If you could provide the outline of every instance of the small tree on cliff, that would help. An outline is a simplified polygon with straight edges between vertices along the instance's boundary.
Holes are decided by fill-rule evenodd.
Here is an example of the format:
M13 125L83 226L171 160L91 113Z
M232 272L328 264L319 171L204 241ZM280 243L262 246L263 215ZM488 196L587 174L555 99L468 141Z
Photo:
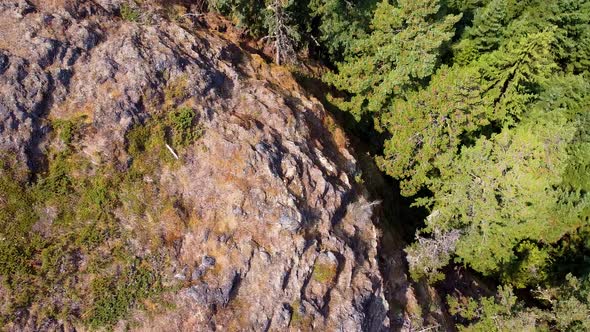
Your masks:
M293 62L296 58L296 44L300 39L300 35L291 15L288 10L294 6L294 0L270 0L265 11L265 25L269 33L265 38L269 40L273 44L273 48L275 55L275 61L277 64Z

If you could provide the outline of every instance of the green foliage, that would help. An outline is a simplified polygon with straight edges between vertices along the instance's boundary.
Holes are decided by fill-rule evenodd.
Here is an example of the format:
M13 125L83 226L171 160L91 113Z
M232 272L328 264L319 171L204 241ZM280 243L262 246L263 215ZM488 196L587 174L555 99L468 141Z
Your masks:
M39 320L52 319L82 323L92 329L109 328L128 315L129 311L138 307L142 299L154 297L163 291L160 272L163 263L158 259L143 260L127 242L129 236L113 212L124 213L124 188L131 186L144 191L143 177L151 174L159 164L149 166L137 165L135 161L150 162L152 147L164 145L164 131L160 127L149 124L146 131L143 125L129 133L130 152L135 159L131 169L126 173L115 172L108 166L96 167L82 160L73 143L61 152L49 152L47 170L31 183L17 165L9 161L8 155L0 170L0 274L2 278L5 305L0 307L0 321L13 320L17 311L27 311ZM147 195L142 195L145 204L153 204ZM153 135L153 128L160 128L160 135ZM57 130L63 130L63 126L59 125Z
M383 156L377 159L378 165L388 174L401 180L401 188L404 195L412 195L428 183L432 174L440 172L438 168L450 167L441 163L450 161L467 138L480 128L488 124L492 109L491 100L481 97L480 75L476 68L462 70L443 67L434 75L428 87L408 94L406 98L395 100L387 113L382 116L382 124L392 136L385 142Z
M292 309L291 318L291 324L294 326L299 326L303 321L305 317L301 314L300 309L300 304L298 300L291 305Z
M561 77L560 68L571 68L563 62L581 64L583 60L566 58L557 51L565 46L565 38L581 38L586 23L585 4L552 1L552 11L540 12L542 4L534 1L493 0L485 2L453 3L454 8L475 10L473 19L454 44L449 67L442 67L435 73L441 59L441 48L450 42L459 16L444 15L436 2L380 2L375 9L370 33L351 42L350 51L335 73L327 75L326 80L347 93L348 97L336 100L337 105L357 118L372 115L378 129L385 129L389 135L384 144L383 155L376 159L380 168L401 181L402 193L410 197L426 187L433 195L417 199L416 203L431 208L433 213L426 223L425 233L442 234L439 240L423 240L409 249L409 257L423 257L413 261L425 267L412 269L437 274L453 253L457 260L486 275L497 277L516 287L534 286L548 281L557 253L552 246L588 222L587 171L589 164L587 138L587 88L581 76ZM461 235L454 245L442 245L441 239L457 229ZM445 257L430 257L424 252L437 252ZM539 22L555 22L550 26Z
M580 278L576 278L571 275L566 276L566 281L562 286L552 289L546 290L540 294L542 298L549 301L552 305L553 313L552 317L556 323L558 329L565 331L581 331L590 329L590 322L588 319L588 312L590 312L590 278L587 276Z
M540 321L541 315L533 310L528 310L520 303L510 287L500 287L495 298L489 297L485 297L478 300L470 299L460 301L455 298L449 297L448 300L451 314L459 316L474 323L458 327L460 331L487 332L514 331L523 331L546 330L547 326Z
M157 119L153 119L145 124L136 126L128 132L126 136L127 142L127 150L133 159L133 163L129 173L129 178L141 180L141 177L146 174L153 174L157 169L160 166L174 162L174 157L166 150L167 134L167 125L165 120Z
M54 159L50 162L48 172L38 183L38 189L36 192L42 199L47 200L53 199L60 197L66 196L71 192L72 186L72 182L70 176L71 162L68 151L62 151L51 157Z
M240 26L246 27L251 30L254 35L260 36L263 32L263 11L265 7L265 0L259 0L249 1L243 0L209 0L209 7L229 17Z
M312 20L307 8L308 1L282 0L258 0L254 1L234 0L215 0L210 2L209 6L215 10L229 17L240 26L246 27L253 35L264 38L271 43L275 54L275 62L280 64L294 61L296 57L296 51L301 44L302 34L309 31L309 25Z
M581 73L590 70L590 1L586 0L555 0L550 2L550 15L547 19L548 23L556 26L556 41L553 48L553 52L561 66L566 71L572 73Z
M291 61L297 51L306 50L331 61L342 60L343 54L347 54L351 48L354 41L366 35L366 31L371 19L377 0L269 0L258 0L254 1L240 0L213 0L208 2L209 8L226 16L255 37L261 37L272 43L275 54L280 63Z
M66 120L56 120L51 124L55 127L54 128L58 130L58 134L63 143L67 145L71 143L74 137L75 130L76 128L76 124L74 121Z
M14 180L10 170L0 171L0 275L8 276L20 273L26 273L31 270L30 259L34 253L28 245L28 239L22 234L28 234L31 228L37 220L37 215L32 209L33 200L29 192L23 187L22 183Z
M170 80L164 89L164 102L166 106L174 106L178 103L183 101L187 97L189 93L188 88L188 78L186 75L182 75L174 79Z
M508 281L517 288L523 288L530 285L536 285L544 283L549 278L549 269L551 262L552 248L548 248L538 244L526 240L516 246L513 250L516 258L511 265L506 266L501 272L501 279Z
M195 112L191 109L186 107L182 107L177 110L170 113L169 118L172 123L173 127L177 130L183 132L187 130L193 126L193 122L195 118Z
M427 202L435 202L433 209L439 212L439 216L426 223L429 230L463 229L464 233L457 247L458 258L484 274L498 273L506 264L510 265L516 258L513 250L522 240L532 239L546 243L554 243L581 225L580 215L588 203L586 199L565 192L557 187L562 181L561 175L567 164L567 147L575 132L575 128L561 122L541 122L530 124L524 124L512 130L506 130L490 139L481 139L472 147L463 149L460 158L454 162L454 167L441 170L441 175L433 185L434 197Z
M446 0L446 4L449 9L461 12L467 12L475 10L480 8L490 2L490 0Z
M323 263L316 263L313 268L312 277L315 280L321 283L328 283L332 282L337 273L335 265Z
M301 35L295 22L295 19L291 12L298 2L294 0L268 0L266 9L263 11L264 25L268 32L268 36L273 45L275 56L275 63L280 64L285 63L294 62L296 58L296 47L301 39Z
M562 330L588 328L581 325L559 325L560 316L535 308L523 307L510 288L531 288L559 283L567 272L581 272L590 246L588 228L590 224L590 91L588 81L590 42L590 2L565 0L538 1L492 0L452 0L439 3L435 1L381 1L376 5L369 30L355 29L366 13L362 13L349 26L333 24L328 30L337 36L338 31L349 31L349 38L326 46L344 56L335 71L324 78L344 93L333 102L358 120L370 118L385 134L382 154L375 159L381 169L399 181L403 196L416 196L415 204L432 210L425 227L419 231L416 242L405 250L413 277L440 281L442 269L451 262L465 265L506 285L497 297L456 303L457 313L472 323L465 329L488 331L547 329L557 323ZM334 16L341 24L349 9L338 1L316 1L314 9L320 12L331 7L335 12L324 16L327 25ZM552 301L557 303L571 296L560 290ZM584 308L583 301L577 296L576 304Z
M485 53L497 50L507 38L512 37L517 34L515 32L529 26L527 22L523 28L521 23L526 20L517 20L521 15L525 15L529 8L535 7L531 4L537 0L490 0L482 7L478 6L482 4L473 3L469 1L461 6L468 10L468 8L475 9L474 17L470 26L467 26L460 39L453 47L453 63L460 65L466 65L477 59Z
M196 123L196 114L193 109L186 107L179 107L169 112L166 118L158 117L143 125L138 125L127 133L127 148L130 155L135 161L130 174L149 174L154 172L157 168L163 164L167 164L174 163L175 159L166 148L166 144L169 144L176 148L186 148L191 144L200 139L204 134L204 126Z
M541 290L536 293L537 299L548 304L544 309L526 307L523 302L518 300L510 287L499 287L497 297L484 297L477 300L473 299L459 299L451 297L447 299L453 315L458 315L469 322L459 326L459 331L536 331L540 330L545 331L551 330L568 331L585 331L590 329L590 322L587 317L590 310L590 280L587 276L578 279L569 274L561 286Z
M377 0L361 0L357 1L335 0L312 0L308 3L313 18L319 19L319 25L317 29L320 31L319 40L322 46L326 48L328 53L332 59L341 61L352 49L354 41L364 39L367 35L367 31Z
M140 157L143 153L159 143L163 143L163 132L153 132L151 127L147 125L141 125L134 128L128 132L126 137L128 144L127 150L132 157Z
M550 46L554 39L553 31L545 31L528 35L509 42L502 49L484 56L480 59L482 76L485 81L486 94L494 99L494 120L510 126L516 123L527 109L530 102L534 101L540 92L540 88L551 76L556 67L550 51Z
M422 81L430 77L434 72L439 62L441 47L452 38L454 32L453 27L460 17L450 15L438 19L439 6L437 1L399 1L396 6L386 1L382 1L377 6L372 22L372 31L368 37L354 41L351 48L351 55L346 58L344 62L338 64L338 73L327 75L326 80L338 88L351 94L351 99L337 100L339 107L350 112L358 119L365 114L375 113L380 114L387 110L394 97L399 98L418 87ZM380 128L378 116L375 123Z
M184 147L197 140L203 135L203 127L194 125L196 115L193 109L186 107L181 107L169 113L168 119L173 130L173 139L174 145Z
M454 46L454 60L456 64L465 65L476 59L483 53L497 49L504 38L506 31L505 27L508 22L508 2L504 0L493 0L484 7L478 10L471 26L467 28L459 43Z
M456 248L457 260L468 264L484 274L495 275L517 287L522 287L539 284L548 279L554 261L562 254L554 251L552 245L588 223L589 199L586 193L588 174L585 170L588 164L587 154L583 153L570 157L571 150L587 151L588 137L584 138L586 111L588 96L587 83L580 77L558 78L554 80L558 85L549 84L547 89L530 108L527 119L514 128L504 128L500 134L478 140L474 146L462 149L459 157L450 156L434 163L438 168L438 175L430 178L429 188L434 192L433 198L417 200L419 204L431 205L436 214L436 218L428 218L426 230L430 232L460 229L463 234ZM534 240L535 244L525 241Z
M131 5L128 3L123 3L120 8L120 13L122 18L127 21L134 22L138 21L140 17L140 12L135 6Z
M112 276L101 276L94 279L91 285L91 297L95 299L93 306L89 307L85 315L85 321L88 326L94 329L105 326L109 327L114 325L121 319L125 317L136 302L143 299L156 295L163 290L160 277L157 272L148 264L144 261L136 259L126 265L126 266L118 275Z

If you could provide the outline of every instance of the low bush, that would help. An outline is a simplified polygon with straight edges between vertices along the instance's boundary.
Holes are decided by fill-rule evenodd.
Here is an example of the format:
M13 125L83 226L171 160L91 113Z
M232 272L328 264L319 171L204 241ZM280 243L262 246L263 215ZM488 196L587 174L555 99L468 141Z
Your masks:
M155 171L159 164L147 166L134 162L129 172L115 172L111 166L92 166L75 151L75 144L69 144L63 151L49 151L47 169L31 180L13 163L3 162L0 166L0 275L4 285L4 305L0 307L0 325L25 312L39 321L50 319L85 324L89 329L109 328L128 315L143 299L156 296L163 291L158 261L142 259L129 245L128 234L113 212L123 205L122 188L133 185L143 191L143 176ZM157 146L159 150L164 143L163 128L149 125L147 129L139 127L129 133L129 152L136 160L147 164L153 158L152 147ZM68 131L75 126L60 125L57 132ZM160 199L145 195L143 199ZM154 202L143 201L150 206ZM67 135L75 139L75 135Z
M136 22L139 20L140 16L140 11L132 6L132 5L125 3L123 4L122 4L120 8L120 12L121 16L124 20L132 22Z

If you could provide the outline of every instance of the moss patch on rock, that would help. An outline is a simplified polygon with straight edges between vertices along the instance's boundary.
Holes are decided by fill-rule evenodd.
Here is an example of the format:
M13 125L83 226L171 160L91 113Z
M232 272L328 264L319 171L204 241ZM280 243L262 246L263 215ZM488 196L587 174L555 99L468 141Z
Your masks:
M164 149L165 139L163 124L156 122L134 128L128 135L128 152L133 158L127 171L115 170L113 165L95 165L87 161L75 147L77 125L73 122L63 121L54 127L56 134L65 145L58 144L59 150L49 149L46 171L35 176L28 174L26 167L10 160L10 154L2 151L3 161L0 165L0 279L5 303L0 308L0 326L11 324L34 317L38 325L51 321L59 321L92 329L104 328L109 329L135 309L141 309L144 302L149 299L157 303L157 297L168 289L164 282L171 241L184 229L183 215L175 215L175 206L182 205L157 188L157 172L163 165L175 161ZM151 227L129 229L121 219L123 217ZM157 225L160 221L173 220L175 225ZM144 247L154 239L152 248Z

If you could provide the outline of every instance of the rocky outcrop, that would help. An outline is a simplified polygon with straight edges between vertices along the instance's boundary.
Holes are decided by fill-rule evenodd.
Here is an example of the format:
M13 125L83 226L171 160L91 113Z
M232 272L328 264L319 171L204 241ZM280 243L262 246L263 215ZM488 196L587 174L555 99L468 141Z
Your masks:
M111 164L123 173L132 161L127 151L126 135L135 125L147 123L168 110L171 103L194 109L203 136L179 153L179 166L160 168L156 174L159 188L182 202L178 215L192 225L174 237L169 277L183 285L168 296L175 308L148 317L139 311L135 314L142 324L137 329L159 331L256 330L380 331L389 329L388 310L377 260L377 232L372 220L372 206L362 194L363 188L354 182L357 166L340 129L334 126L320 103L305 93L286 69L271 65L210 31L190 25L172 23L153 14L148 23L126 22L116 15L117 3L106 1L47 1L3 0L0 9L0 151L11 151L35 172L42 169L51 140L51 120L86 117L88 125L75 143L78 151L94 164ZM150 249L137 246L141 255L150 255ZM126 216L121 215L118 222L127 224Z

